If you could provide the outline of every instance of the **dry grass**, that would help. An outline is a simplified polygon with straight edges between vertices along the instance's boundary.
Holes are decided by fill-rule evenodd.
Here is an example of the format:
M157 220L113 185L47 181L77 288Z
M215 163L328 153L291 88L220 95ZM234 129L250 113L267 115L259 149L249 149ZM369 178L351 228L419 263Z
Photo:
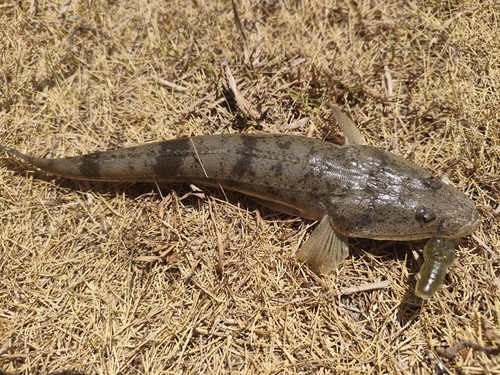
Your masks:
M295 261L293 255L311 223L261 210L244 196L212 189L199 192L185 186L124 185L78 182L55 178L2 155L0 161L0 370L8 374L193 374L310 374L364 373L427 374L441 366L456 374L499 374L499 357L467 346L449 360L439 350L467 341L486 346L499 346L500 304L500 229L499 224L500 92L500 3L474 0L440 2L288 0L241 0L236 3L247 42L237 29L230 1L74 1L68 5L42 0L20 2L0 1L0 142L38 156L67 156L189 135L246 131L285 132L341 140L325 102L334 101L359 125L369 142L415 161L439 175L448 174L454 184L476 200L482 219L481 229L460 244L456 260L437 298L423 303L412 294L418 263L408 245L353 240L349 258L334 275L319 278ZM224 92L224 60L252 109L247 114ZM347 288L389 280L388 288L355 292ZM222 274L216 273L219 260L223 264ZM480 325L484 318L493 328ZM309 116L309 123L296 122Z

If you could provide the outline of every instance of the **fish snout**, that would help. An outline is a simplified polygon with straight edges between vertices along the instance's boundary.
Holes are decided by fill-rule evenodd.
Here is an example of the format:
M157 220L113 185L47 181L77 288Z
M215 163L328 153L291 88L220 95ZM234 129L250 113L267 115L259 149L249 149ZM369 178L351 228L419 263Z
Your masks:
M480 218L479 213L476 207L474 205L473 209L469 210L468 214L462 216L463 220L459 220L455 217L449 217L444 220L444 229L447 233L443 235L443 237L452 238L460 238L469 235L474 232L477 228L480 222Z

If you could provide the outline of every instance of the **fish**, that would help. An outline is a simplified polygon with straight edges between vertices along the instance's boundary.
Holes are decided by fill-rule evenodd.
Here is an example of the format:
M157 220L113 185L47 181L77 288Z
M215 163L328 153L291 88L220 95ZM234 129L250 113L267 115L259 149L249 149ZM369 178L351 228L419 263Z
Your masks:
M348 255L348 238L353 237L378 240L413 241L436 238L438 232L440 239L457 239L471 234L479 225L479 214L474 202L461 191L444 183L428 171L412 162L382 149L368 145L354 123L337 107L330 104L332 112L345 136L345 145L338 145L314 138L283 134L228 134L193 136L77 156L52 159L35 157L1 144L0 149L29 163L46 172L69 179L117 182L192 183L237 191L247 195L260 204L276 211L320 222L296 253L297 260L308 264L316 274L327 274L338 268ZM432 278L432 287L428 294L436 293L441 281L433 271L421 273L420 285L425 282L425 277ZM429 242L429 248L448 249L448 243Z

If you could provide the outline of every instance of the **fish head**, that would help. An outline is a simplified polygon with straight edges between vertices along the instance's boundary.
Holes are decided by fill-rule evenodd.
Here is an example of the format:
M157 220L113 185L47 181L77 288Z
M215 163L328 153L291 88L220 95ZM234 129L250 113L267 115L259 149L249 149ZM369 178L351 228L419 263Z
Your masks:
M479 214L475 203L461 191L443 182L426 170L407 160L391 153L369 146L356 146L356 174L346 179L342 194L337 194L338 190L330 195L326 207L333 228L340 233L348 236L384 240L419 240L439 236L445 238L460 238L473 232L479 224Z

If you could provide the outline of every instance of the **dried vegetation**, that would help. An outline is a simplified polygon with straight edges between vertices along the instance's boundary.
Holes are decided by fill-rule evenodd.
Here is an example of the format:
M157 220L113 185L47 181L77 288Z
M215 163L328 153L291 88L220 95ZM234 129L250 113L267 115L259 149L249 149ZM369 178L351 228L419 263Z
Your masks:
M319 278L294 260L294 253L313 223L259 209L249 198L230 192L187 185L115 184L71 181L49 176L3 154L0 160L0 370L8 374L230 374L321 374L360 373L427 374L437 370L460 374L500 374L498 354L500 315L500 230L499 226L500 160L500 3L493 1L445 1L241 0L235 2L198 0L64 1L0 1L0 142L34 155L54 157L74 155L182 136L231 132L281 132L324 138L341 144L343 138L333 124L327 101L335 102L357 123L370 143L407 158L450 180L475 200L482 216L481 229L461 242L455 262L437 297L423 304L412 292L419 263L409 244L353 239L350 256L334 275Z

